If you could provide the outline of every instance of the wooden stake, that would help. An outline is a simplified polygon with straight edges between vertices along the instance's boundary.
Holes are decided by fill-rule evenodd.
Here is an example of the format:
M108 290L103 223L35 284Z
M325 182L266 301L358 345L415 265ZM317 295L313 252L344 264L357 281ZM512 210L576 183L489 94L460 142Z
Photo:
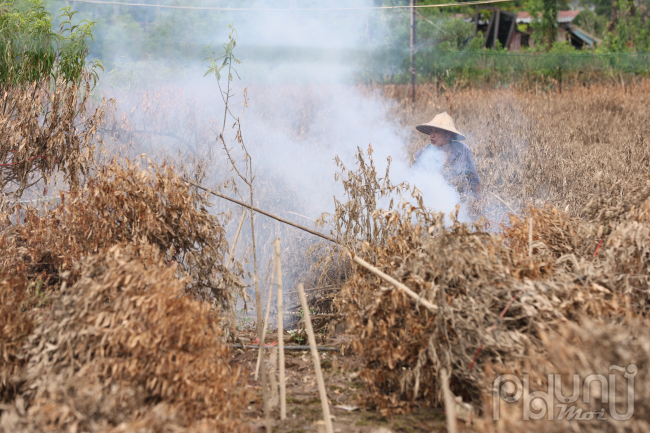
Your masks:
M266 432L269 433L272 431L270 419L270 410L268 390L268 386L267 369L262 367L262 389L263 407L265 419L265 424ZM260 348L260 352L264 352L263 348ZM264 362L263 358L261 362Z
M279 370L280 392L280 420L286 420L286 395L285 362L283 335L283 294L282 277L281 258L280 239L276 239L275 244L275 252L277 276L277 292L278 336L279 358Z
M438 312L438 307L425 299L422 298L406 286L368 263L356 255L353 256L353 261L388 282L392 284L396 287L401 290L417 302L424 306L426 308L433 312Z
M320 396L326 428L326 433L333 433L333 428L329 408L328 398L326 392L324 381L318 354L315 337L309 313L309 310L304 290L303 284L302 283L298 285L298 290L304 316L305 326L307 332L311 350Z
M533 217L529 218L529 257L532 257L532 252L533 232Z
M441 381L444 399L447 428L447 433L457 433L456 414L455 407L456 403L452 394L449 387L449 376L447 371L445 368L441 368L439 376Z
M234 258L234 251L237 244L240 233L246 216L246 212L244 212L240 221L236 235L234 239L233 244L230 251L228 261L226 265L226 269L228 269Z
M264 368L267 368L267 372L269 380L270 390L270 395L269 404L270 408L275 408L277 405L279 400L278 391L278 383L276 377L276 373L278 361L278 347L273 347L269 349L269 361Z
M270 309L271 302L273 291L273 286L275 274L275 260L272 265L271 276L272 278L268 293L267 305L262 334L263 337L260 339L260 343L262 343L262 347L265 340L266 332L268 328L268 324ZM255 380L259 379L258 378L258 374L261 362L262 350L259 351L257 361L255 373Z
M229 257L225 267L227 270L234 259L234 251L237 244L240 233L247 213L244 211L241 219L231 248L229 253ZM232 310L233 324L235 321L236 310L237 302L237 294L235 294L235 297ZM233 332L235 338L238 338L236 334L236 329ZM243 298L245 308L247 304L245 298ZM246 348L244 346L243 350L246 352Z
M414 5L415 7L415 0L410 0L410 4L411 8L410 13L411 14L410 21L410 65L411 79L412 95L412 99L413 105L415 102L416 95L415 82L416 77L415 62L415 40L416 24L415 15L416 11Z

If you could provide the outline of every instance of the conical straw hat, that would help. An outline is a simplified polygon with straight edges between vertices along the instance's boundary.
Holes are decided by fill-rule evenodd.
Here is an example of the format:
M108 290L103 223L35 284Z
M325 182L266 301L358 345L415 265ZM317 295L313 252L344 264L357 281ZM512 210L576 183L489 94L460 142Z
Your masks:
M435 116L430 122L423 124L417 125L416 128L418 131L428 135L430 135L432 129L435 128L447 131L454 133L453 140L464 140L467 138L461 134L456 128L453 119L446 111Z

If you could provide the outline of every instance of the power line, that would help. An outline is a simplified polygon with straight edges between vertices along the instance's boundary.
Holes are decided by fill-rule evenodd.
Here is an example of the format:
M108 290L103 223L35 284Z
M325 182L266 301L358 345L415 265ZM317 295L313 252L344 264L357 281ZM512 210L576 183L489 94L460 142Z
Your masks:
M265 11L276 12L280 11L284 12L317 11L332 11L375 10L404 9L416 8L418 9L429 8L434 8L466 6L507 2L515 1L513 0L486 0L440 4L432 5L422 5L378 6L356 7L324 8L292 8L288 9L274 8L239 8L217 7L202 7L180 6L151 4L133 3L123 3L115 1L81 0L66 0L72 2L107 5L131 6L144 7L173 9L194 10L229 11Z

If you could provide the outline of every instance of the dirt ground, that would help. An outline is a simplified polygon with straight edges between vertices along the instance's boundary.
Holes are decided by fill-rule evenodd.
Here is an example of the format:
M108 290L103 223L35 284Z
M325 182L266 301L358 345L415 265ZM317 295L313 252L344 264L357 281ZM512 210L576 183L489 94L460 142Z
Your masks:
M334 431L344 433L382 433L397 432L410 433L446 431L445 415L442 409L418 409L408 414L385 417L378 411L365 410L361 397L363 384L357 378L359 363L355 356L348 353L320 351L319 355L329 399ZM323 418L313 361L310 350L285 352L287 407L287 420L280 421L278 404L273 409L271 415L271 425L274 432L298 433L303 432L318 432L317 422ZM248 371L248 385L254 392L256 399L251 402L243 415L252 432L264 432L264 420L261 381L256 381L254 375L258 351L235 349L231 364L239 364ZM345 336L323 337L319 336L317 344L345 348ZM459 420L459 431L473 431ZM254 333L240 334L246 340L255 338ZM268 337L272 342L276 338Z

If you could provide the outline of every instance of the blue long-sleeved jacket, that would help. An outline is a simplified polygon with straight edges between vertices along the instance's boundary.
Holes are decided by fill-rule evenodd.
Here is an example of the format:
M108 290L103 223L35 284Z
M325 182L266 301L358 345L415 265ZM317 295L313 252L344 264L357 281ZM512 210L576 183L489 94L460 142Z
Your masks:
M464 143L457 141L451 141L451 149L448 160L443 166L442 173L447 182L454 186L460 195L469 195L480 196L480 178L477 172L470 148ZM418 161L425 152L429 152L437 150L432 145L428 145L415 154L415 165L417 165Z

